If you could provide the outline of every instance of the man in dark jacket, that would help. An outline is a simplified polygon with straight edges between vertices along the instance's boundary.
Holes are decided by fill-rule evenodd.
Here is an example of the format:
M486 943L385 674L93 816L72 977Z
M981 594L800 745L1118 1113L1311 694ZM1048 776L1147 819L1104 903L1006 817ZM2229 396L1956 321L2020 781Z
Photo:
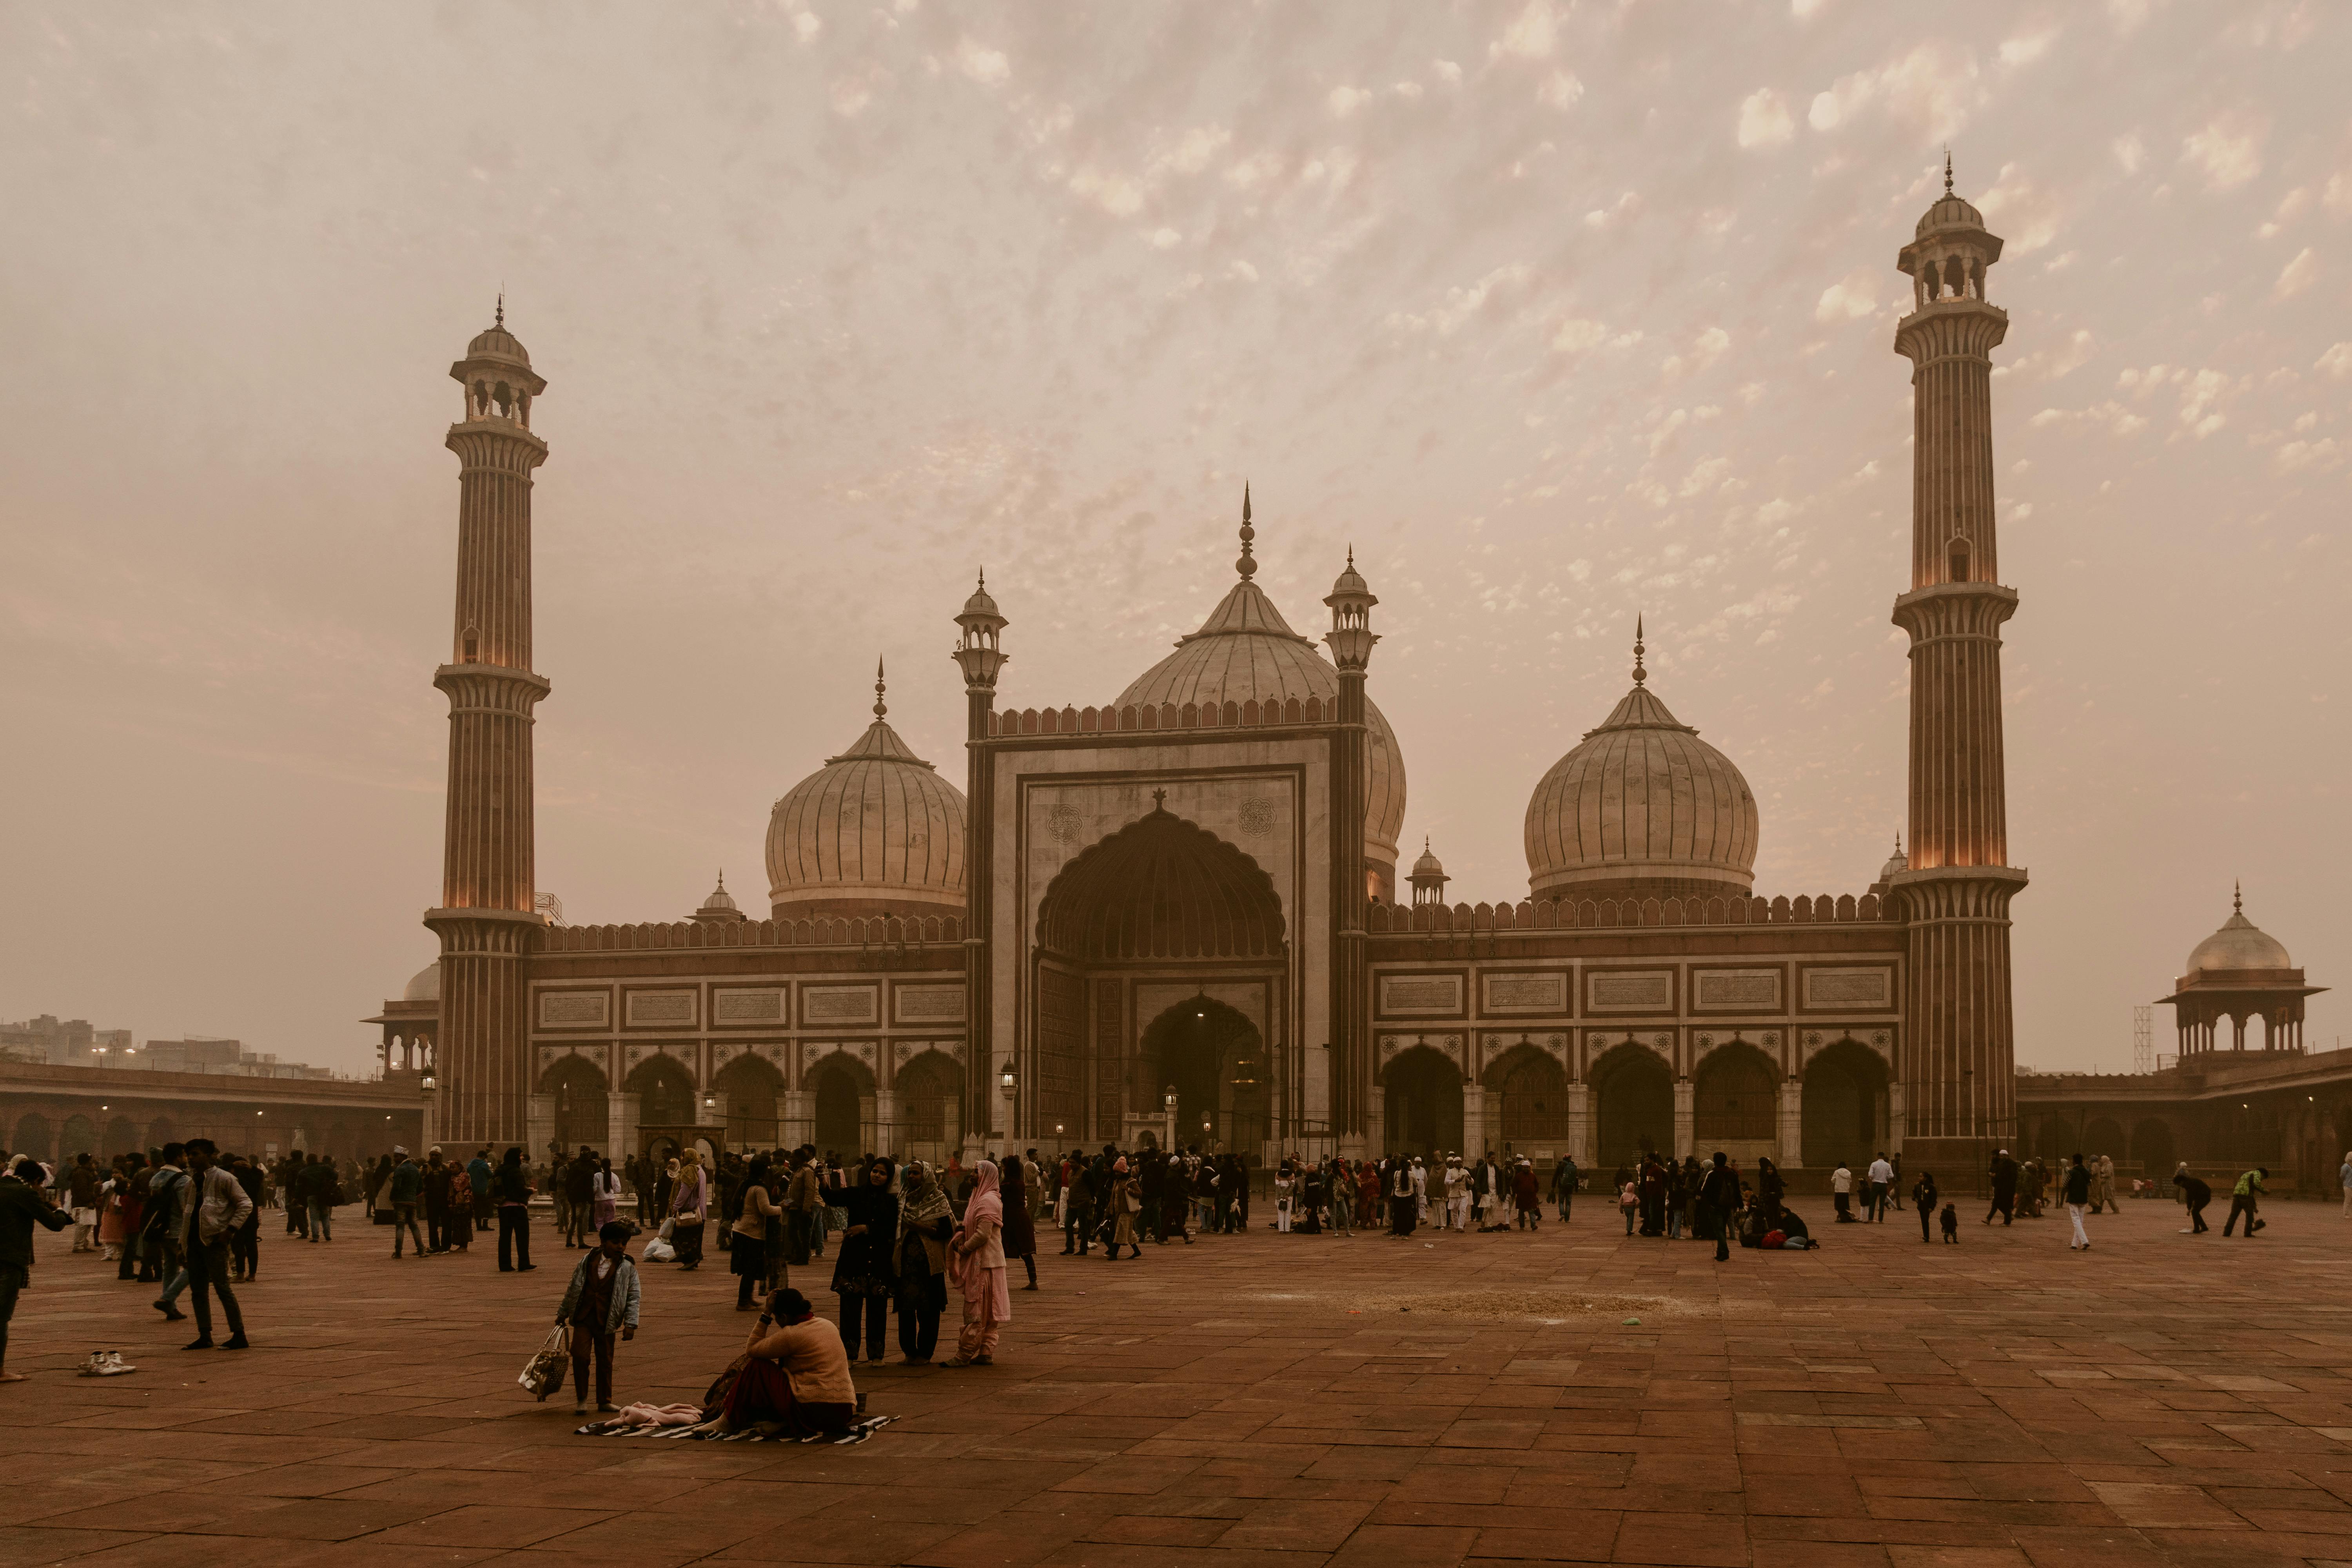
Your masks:
M2203 1234L2210 1228L2203 1218L2203 1211L2211 1199L2211 1190L2209 1184L2191 1174L2185 1161L2179 1165L2172 1184L2180 1190L2181 1201L2186 1205L2191 1226L2183 1229L2180 1234Z
M1712 1164L1702 1182L1696 1204L1706 1212L1717 1245L1717 1262L1727 1260L1730 1256L1728 1243L1734 1214L1739 1202L1739 1182L1736 1174L1729 1170L1727 1153L1717 1151L1712 1156Z
M63 1229L71 1221L68 1214L57 1208L44 1191L47 1177L39 1163L28 1155L18 1155L0 1180L0 1384L25 1381L24 1374L5 1371L8 1325L21 1292L29 1287L29 1270L33 1262L32 1226L37 1223L52 1232Z
M416 1224L416 1211L424 1188L423 1173L404 1148L396 1146L393 1152L399 1162L389 1181L390 1199L394 1214L394 1259L401 1258L404 1233L414 1241L415 1255L421 1258L426 1255L426 1243Z
M2084 1211L2090 1198L2092 1178L2080 1152L2075 1152L2063 1178L2062 1198L2067 1208L2072 1226L2071 1250L2087 1250L2091 1245L2083 1223Z
M1991 1203L1982 1223L1990 1225L1994 1215L1999 1214L2005 1227L2012 1223L2021 1173L2020 1164L2005 1148L1998 1152L1990 1165Z
M593 1183L598 1165L591 1149L583 1143L576 1155L564 1163L560 1179L565 1205L562 1227L567 1248L596 1246L584 1241L585 1235L593 1233Z

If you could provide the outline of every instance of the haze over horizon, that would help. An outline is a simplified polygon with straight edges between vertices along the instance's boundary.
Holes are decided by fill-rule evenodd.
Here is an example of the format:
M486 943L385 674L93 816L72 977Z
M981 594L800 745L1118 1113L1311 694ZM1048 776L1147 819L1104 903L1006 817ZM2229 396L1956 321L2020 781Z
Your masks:
M0 500L0 644L13 762L0 1018L45 1012L363 1070L373 1012L436 951L417 916L438 897L457 464L441 441L460 404L446 373L499 296L549 387L531 421L552 447L535 490L540 882L578 923L683 918L719 872L761 914L769 805L860 732L886 657L892 724L961 786L963 694L946 649L978 566L1009 618L1004 707L1107 703L1229 585L1243 479L1254 486L1259 582L1309 637L1348 547L1381 600L1370 685L1404 750L1407 863L1427 834L1467 902L1526 897L1521 818L1538 779L1624 691L1640 615L1654 691L1743 770L1762 812L1759 893L1861 893L1903 826L1907 663L1888 607L1908 581L1910 384L1891 337L1910 292L1894 263L1945 166L2007 245L1987 292L2011 315L1994 384L2003 578L2022 599L2005 632L2011 858L2034 878L2015 906L2017 1058L2036 1068L2129 1068L2132 1022L2246 886L2247 911L2307 969L2313 1049L2352 1033L2344 846L2347 422L2352 416L2352 118L2339 88L2352 12L2309 4L1985 5L1916 12L1837 0L1724 4L1702 35L1664 6L1502 0L1444 6L772 5L551 10L491 1L460 7L193 4L126 12L26 3L0 15L17 127L0 159L0 332L12 481Z

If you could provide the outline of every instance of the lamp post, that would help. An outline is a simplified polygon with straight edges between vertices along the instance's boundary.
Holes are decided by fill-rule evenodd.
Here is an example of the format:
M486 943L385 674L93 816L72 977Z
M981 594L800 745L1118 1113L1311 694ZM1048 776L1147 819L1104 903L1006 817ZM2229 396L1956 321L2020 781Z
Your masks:
M1171 1153L1177 1146L1177 1119L1180 1098L1176 1086L1170 1084L1163 1090L1163 1117L1165 1146Z
M430 1149L437 1141L437 1104L436 1079L428 1068L420 1079L421 1121L420 1145L422 1149Z

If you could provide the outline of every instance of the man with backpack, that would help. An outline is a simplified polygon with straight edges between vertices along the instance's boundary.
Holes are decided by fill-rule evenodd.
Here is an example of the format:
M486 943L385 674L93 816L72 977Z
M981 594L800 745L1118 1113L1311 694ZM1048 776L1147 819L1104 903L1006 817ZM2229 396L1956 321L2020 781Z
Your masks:
M142 1246L156 1256L163 1291L153 1305L170 1321L183 1321L186 1315L175 1306L176 1298L188 1283L182 1247L183 1213L190 1193L184 1144L171 1142L160 1151L160 1161L151 1179L148 1202L142 1214Z

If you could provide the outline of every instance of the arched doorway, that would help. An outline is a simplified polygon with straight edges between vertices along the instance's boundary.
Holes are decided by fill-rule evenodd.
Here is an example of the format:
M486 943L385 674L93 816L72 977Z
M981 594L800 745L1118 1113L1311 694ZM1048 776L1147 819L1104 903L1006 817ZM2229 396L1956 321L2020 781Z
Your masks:
M1674 1089L1667 1065L1653 1051L1631 1041L1615 1047L1595 1063L1589 1077L1596 1100L1594 1158L1598 1168L1636 1165L1644 1152L1655 1152L1668 1157L1674 1153Z
M1421 1154L1438 1165L1446 1152L1462 1149L1464 1078L1453 1061L1433 1047L1417 1045L1394 1056L1382 1071L1384 1142L1388 1152Z
M117 1115L110 1121L105 1130L102 1145L102 1152L110 1158L113 1155L138 1152L140 1147L138 1130L128 1117Z
M726 1140L731 1147L749 1150L770 1150L782 1143L778 1115L778 1100L782 1088L782 1075L771 1061L749 1050L730 1061L714 1076L713 1086L726 1100Z
M1297 1114L1276 1097L1282 1039L1259 1039L1248 1083L1230 1082L1242 1056L1229 1019L1214 1008L1195 1005L1189 1036L1181 1005L1130 1023L1134 987L1172 980L1192 989L1211 984L1279 980L1288 967L1285 917L1272 881L1255 858L1157 804L1152 811L1079 853L1048 884L1037 916L1037 1060L1030 1076L1034 1100L1020 1115L1032 1129L1066 1128L1073 1142L1118 1140L1164 1123L1163 1090L1179 1068L1180 1129L1194 1139L1204 1118L1229 1146L1247 1145L1255 1158L1262 1139L1284 1137L1283 1119ZM1241 1123L1255 1117L1252 1096L1243 1095L1229 1124L1221 1122L1233 1087L1264 1092L1265 1132L1251 1138Z
M901 1155L906 1158L939 1164L961 1142L963 1069L950 1058L938 1051L926 1051L898 1068L896 1077Z
M1256 1151L1270 1134L1268 1075L1260 1032L1239 1010L1203 994L1166 1008L1144 1029L1141 1053L1148 1080L1177 1090L1176 1143L1199 1142L1204 1149Z
M2132 1131L2129 1153L2130 1159L2139 1164L2141 1176L2158 1183L2160 1195L2170 1197L2174 1191L2168 1184L2179 1158L2173 1131L2168 1122L2161 1119L2148 1118L2138 1121Z
M60 1159L69 1163L79 1155L85 1153L96 1154L99 1147L98 1125L88 1115L75 1114L66 1119L62 1129L59 1151Z
M1850 1037L1842 1039L1819 1052L1806 1065L1803 1076L1801 1137L1802 1163L1807 1167L1832 1168L1843 1162L1858 1170L1886 1144L1886 1069L1877 1054Z
M569 1055L551 1067L542 1079L541 1092L553 1098L553 1141L570 1154L584 1145L604 1155L614 1152L607 1146L610 1139L609 1096L604 1073L589 1058Z
M681 1062L665 1054L653 1053L637 1065L625 1079L625 1090L638 1096L641 1147L648 1151L674 1152L687 1142L685 1130L697 1124L696 1092L691 1078Z
M814 1095L814 1142L817 1148L846 1163L865 1153L862 1127L866 1097L871 1092L860 1065L837 1051L821 1059L811 1079Z
M2063 1153L2081 1152L2087 1163L2095 1163L2102 1154L2119 1160L2125 1157L2126 1139L2120 1124L2112 1118L2099 1117L2089 1121L2080 1135L2080 1150L2067 1150Z
M1539 1155L1547 1150L1556 1156L1569 1137L1569 1092L1565 1072L1552 1055L1529 1044L1513 1047L1487 1067L1483 1081L1497 1103L1492 1102L1503 1148L1510 1152ZM1465 1158L1484 1152L1483 1129L1465 1131Z
M1778 1064L1753 1045L1737 1040L1717 1047L1699 1061L1694 1080L1694 1150L1703 1160L1719 1149L1748 1169L1759 1156L1778 1157L1778 1095L1780 1075Z

